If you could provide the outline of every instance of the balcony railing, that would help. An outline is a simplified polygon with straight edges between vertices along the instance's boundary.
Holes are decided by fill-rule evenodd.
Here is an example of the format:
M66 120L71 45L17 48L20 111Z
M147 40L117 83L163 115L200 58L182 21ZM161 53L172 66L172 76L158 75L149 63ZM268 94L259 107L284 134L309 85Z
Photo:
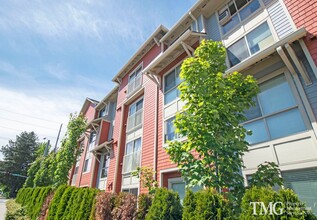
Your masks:
M127 173L133 171L135 171L140 165L140 154L141 150L134 152L124 156L123 165L123 173Z
M142 74L138 74L135 78L131 80L128 84L127 96L129 96L135 91L141 87L142 81Z
M143 109L141 109L135 113L134 114L129 116L128 118L127 131L129 131L140 126L141 126L143 117Z

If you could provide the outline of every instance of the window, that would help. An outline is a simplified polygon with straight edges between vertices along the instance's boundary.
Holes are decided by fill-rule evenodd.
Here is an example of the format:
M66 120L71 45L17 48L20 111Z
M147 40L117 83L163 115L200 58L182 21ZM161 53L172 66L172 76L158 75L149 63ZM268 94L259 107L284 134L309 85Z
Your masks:
M165 144L167 141L171 141L174 140L178 138L178 136L175 132L175 127L173 122L175 119L175 117L173 117L165 121L165 125L164 132L165 130L164 138Z
M108 173L110 158L109 154L103 154L102 157L101 161L102 161L101 167L101 171L100 178L107 178L108 174Z
M129 95L133 93L132 92L136 91L139 87L140 88L142 81L142 66L139 66L138 68L129 75L128 88L127 94Z
M138 188L126 188L121 190L123 191L121 192L125 192L133 194L136 196L138 196Z
M126 173L136 170L140 163L141 142L141 138L137 138L139 139L136 139L127 143L126 146L124 159L123 168L123 172Z
M172 178L168 179L168 189L172 190L173 191L178 193L180 198L181 203L182 203L185 196L186 190L185 191L186 184L182 177L178 177L180 178ZM202 189L202 187L197 185L189 189L193 191L194 192L196 192Z
M284 186L291 189L295 191L299 198L302 202L306 203L306 207L310 207L315 215L317 215L317 207L316 203L317 193L317 169L315 168L311 168L309 169L305 169L293 171L286 171L281 173L284 181Z
M95 132L91 132L89 139L89 144L86 154L84 165L84 170L82 171L87 172L91 171L90 170L92 158L92 155L91 150L94 148L96 139L96 134Z
M305 131L306 127L302 118L297 102L289 84L284 74L283 74L259 85L260 87L260 93L254 99L257 104L244 112L248 120L244 125L245 128L253 132L251 136L247 136L246 139L250 145L290 135L300 132Z
M180 80L179 73L180 75L180 65L179 65L164 77L164 103L165 105L172 102L173 101L177 98L179 97L180 93L178 89L179 88L177 88L181 81Z
M99 115L99 117L106 117L104 116L108 115L109 107L108 103L104 108L100 110Z
M259 0L234 0L228 3L223 9L218 12L218 15L219 21L222 31L223 34L227 34L229 32L239 25L240 23L246 19L255 12L261 7Z
M142 121L143 107L143 98L130 105L129 110L128 123L127 130L129 131L133 129L137 128L142 125Z
M228 57L230 65L230 67L234 66L250 56L251 55L259 51L264 49L268 46L274 43L274 39L271 32L267 22L264 22L245 36L240 39L232 45L231 46L227 48Z

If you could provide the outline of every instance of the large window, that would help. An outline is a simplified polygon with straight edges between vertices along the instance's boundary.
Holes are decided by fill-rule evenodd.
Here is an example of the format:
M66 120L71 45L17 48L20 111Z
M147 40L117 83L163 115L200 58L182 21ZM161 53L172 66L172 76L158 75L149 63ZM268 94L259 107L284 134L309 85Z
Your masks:
M251 136L247 136L246 139L251 145L254 144L291 135L306 130L306 127L302 118L299 107L289 84L284 74L283 74L261 84L260 85L260 92L257 97L254 98L256 105L245 112L248 121L243 124L245 128L253 132Z
M130 105L129 109L128 122L127 130L129 131L137 128L141 126L142 124L143 105L143 98Z
M317 169L315 168L310 168L312 169L307 169L292 171L288 171L282 172L282 175L284 182L285 187L289 188L295 191L299 198L302 202L306 203L306 207L310 207L315 215L317 215L317 205L316 201L317 195Z
M99 115L99 117L106 117L104 116L108 115L109 109L109 104L106 104L106 106L100 110Z
M265 22L240 39L232 45L227 48L228 57L230 65L230 67L234 66L250 56L251 55L259 51L264 49L275 42L267 22Z
M100 178L107 178L108 174L110 159L110 157L108 153L106 153L102 155L101 162L101 171Z
M219 17L219 21L222 31L223 34L226 34L232 30L236 27L243 21L256 11L261 7L259 0L231 0L225 7L218 12Z
M164 103L165 105L170 103L179 97L180 93L178 89L179 88L177 88L181 81L180 80L179 73L180 75L180 65L179 65L164 77Z
M85 159L83 172L89 172L91 167L92 157L91 149L92 150L94 148L96 139L96 133L94 132L93 131L90 135L89 140L89 145L87 150Z
M175 132L175 127L173 122L175 119L175 117L171 117L173 118L168 119L165 121L164 130L165 131L164 136L164 140L166 144L167 141L171 141L174 140L178 138L178 136Z
M141 144L141 138L137 138L139 139L136 139L127 143L126 145L126 149L124 158L123 169L123 173L127 173L133 171L135 171L140 164L140 160Z
M128 95L131 94L139 88L140 88L142 81L142 66L139 66L138 68L129 75L128 87L128 91L127 93Z

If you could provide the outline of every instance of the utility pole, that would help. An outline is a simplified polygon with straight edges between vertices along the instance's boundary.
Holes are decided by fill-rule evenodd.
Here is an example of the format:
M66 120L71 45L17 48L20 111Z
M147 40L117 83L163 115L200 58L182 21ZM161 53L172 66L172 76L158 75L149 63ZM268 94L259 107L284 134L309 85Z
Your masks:
M57 150L57 145L59 138L62 127L63 124L61 124L59 130L58 134L55 145L54 150L55 154Z

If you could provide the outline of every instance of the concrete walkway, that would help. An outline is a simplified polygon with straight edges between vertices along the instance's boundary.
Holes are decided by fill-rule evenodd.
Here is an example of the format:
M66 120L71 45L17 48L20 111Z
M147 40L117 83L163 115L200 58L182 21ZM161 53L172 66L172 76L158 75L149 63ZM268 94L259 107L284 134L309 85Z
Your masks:
M5 220L6 206L6 204L5 204L7 200L3 199L0 199L0 220Z

